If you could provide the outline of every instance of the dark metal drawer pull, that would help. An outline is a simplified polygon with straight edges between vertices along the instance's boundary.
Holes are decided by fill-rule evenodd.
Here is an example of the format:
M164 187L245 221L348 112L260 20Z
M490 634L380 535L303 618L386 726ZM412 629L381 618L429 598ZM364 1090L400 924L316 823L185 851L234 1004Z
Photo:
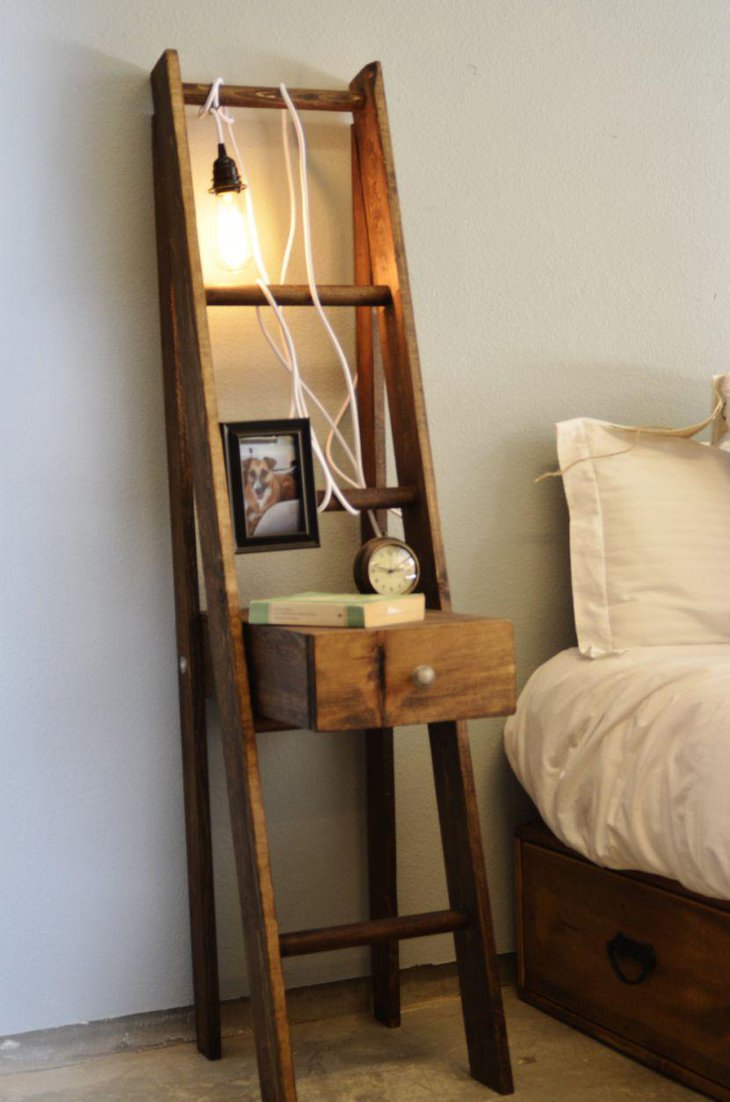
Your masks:
M622 932L618 932L606 945L609 961L613 970L620 981L629 985L638 985L647 979L655 969L656 963L656 955L652 945L638 942L626 936ZM640 971L635 975L627 975L622 966L622 959L634 962L640 966Z

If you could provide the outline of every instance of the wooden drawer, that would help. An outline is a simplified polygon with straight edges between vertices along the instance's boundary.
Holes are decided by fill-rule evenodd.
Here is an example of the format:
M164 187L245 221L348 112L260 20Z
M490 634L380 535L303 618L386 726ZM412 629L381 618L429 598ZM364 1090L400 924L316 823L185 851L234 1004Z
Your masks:
M730 1100L730 906L688 893L670 880L602 869L571 853L543 829L527 827L518 832L517 855L519 986L521 997L649 1065L717 1099ZM625 979L619 978L610 959L610 944L614 962Z
M514 656L512 626L506 621L430 611L423 622L376 629L358 629L246 625L246 640L252 677L254 708L258 715L291 726L325 731L379 727L507 714L514 710L515 698ZM430 684L419 686L413 676L417 667L430 667L435 674Z

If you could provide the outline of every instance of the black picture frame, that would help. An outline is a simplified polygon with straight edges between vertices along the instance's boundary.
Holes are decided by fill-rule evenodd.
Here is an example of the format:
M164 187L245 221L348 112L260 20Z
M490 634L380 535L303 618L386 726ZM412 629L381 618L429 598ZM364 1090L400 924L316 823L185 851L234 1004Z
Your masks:
M229 494L237 553L319 547L319 536L312 454L310 421L303 418L222 423L221 428L227 471Z

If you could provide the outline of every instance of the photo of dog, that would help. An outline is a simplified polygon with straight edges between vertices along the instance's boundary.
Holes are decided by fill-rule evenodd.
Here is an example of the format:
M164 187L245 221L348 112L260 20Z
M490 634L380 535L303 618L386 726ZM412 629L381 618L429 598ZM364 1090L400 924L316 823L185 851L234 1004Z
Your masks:
M260 458L250 455L242 460L242 478L244 493L246 524L249 535L254 536L260 520L267 511L281 501L297 500L297 483L292 473L292 468L286 471L277 471L277 460L269 455Z
M317 498L314 476L310 424L307 418L222 423L221 428L236 553L319 547Z

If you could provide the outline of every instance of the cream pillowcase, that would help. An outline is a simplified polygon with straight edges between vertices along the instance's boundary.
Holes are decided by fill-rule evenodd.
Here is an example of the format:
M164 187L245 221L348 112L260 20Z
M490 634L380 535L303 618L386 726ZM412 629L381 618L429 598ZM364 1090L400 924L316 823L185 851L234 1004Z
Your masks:
M596 658L642 645L730 642L730 453L689 439L641 433L600 421L580 418L557 424L558 453L570 515L570 550L575 621L581 653Z

